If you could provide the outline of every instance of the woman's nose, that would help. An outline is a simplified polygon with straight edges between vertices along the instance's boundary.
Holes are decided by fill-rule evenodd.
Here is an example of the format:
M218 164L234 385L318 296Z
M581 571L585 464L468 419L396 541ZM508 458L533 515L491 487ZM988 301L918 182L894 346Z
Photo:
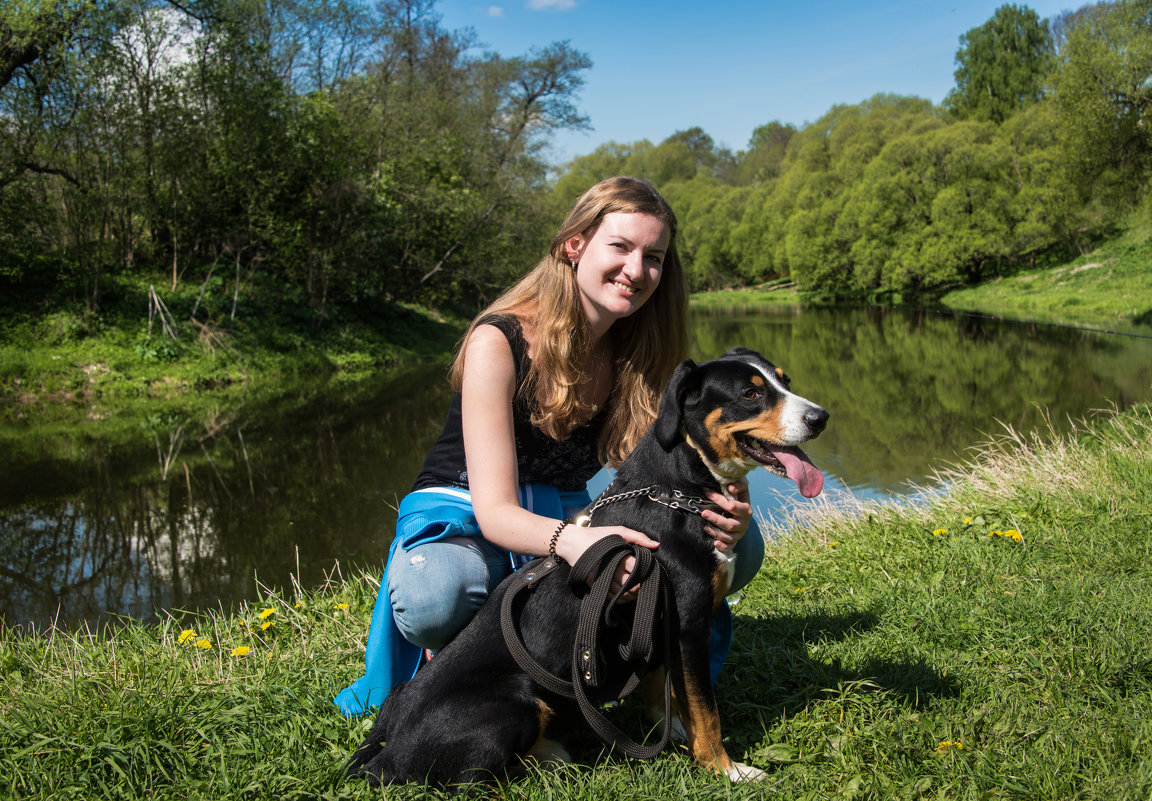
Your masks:
M633 251L625 258L624 271L625 275L631 278L637 278L643 275L643 254L638 251Z

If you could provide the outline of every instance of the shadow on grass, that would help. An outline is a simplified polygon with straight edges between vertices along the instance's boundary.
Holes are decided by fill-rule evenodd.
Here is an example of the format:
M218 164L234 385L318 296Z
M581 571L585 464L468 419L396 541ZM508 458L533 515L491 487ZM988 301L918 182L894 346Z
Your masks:
M726 735L732 740L736 750L755 746L774 722L798 714L810 704L824 699L868 696L879 693L901 696L901 702L919 710L930 705L937 699L957 696L961 686L951 677L943 675L921 658L872 658L846 668L839 657L821 657L831 642L854 639L880 622L875 612L854 610L840 614L774 615L764 618L737 616L733 648L717 686L717 698Z
M821 699L855 697L865 700L880 693L900 696L900 702L921 710L936 699L956 696L961 688L954 679L942 675L922 659L878 658L847 668L836 658L822 659L820 653L830 642L855 638L878 624L879 616L869 611L851 611L840 614L774 615L762 619L737 615L733 648L717 684L716 693L722 729L729 752L736 760L762 743L766 732L777 721L800 713L806 706ZM605 754L605 747L581 721L573 721L566 742L577 762L587 765L619 760L624 757ZM613 722L634 738L643 738L649 725L642 717L638 696L611 713Z

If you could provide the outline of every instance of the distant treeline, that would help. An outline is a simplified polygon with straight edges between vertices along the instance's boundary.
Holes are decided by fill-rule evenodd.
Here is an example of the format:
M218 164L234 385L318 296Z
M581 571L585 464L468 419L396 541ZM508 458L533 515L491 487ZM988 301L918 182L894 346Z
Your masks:
M685 259L694 289L753 284L780 277L790 278L803 290L827 292L918 291L976 281L1032 263L1038 255L1079 245L1108 227L1134 206L1149 204L1149 178L1152 173L1152 1L1101 3L1043 21L1028 7L1002 6L986 24L961 36L955 86L940 108L919 98L878 95L857 105L833 107L819 120L800 129L774 122L756 129L746 150L735 154L717 146L702 128L680 132L660 143L607 144L571 164L554 189L561 204L597 178L620 172L645 175L657 183L680 215Z
M445 31L430 0L11 0L0 14L0 285L25 297L71 298L98 313L107 287L120 278L155 281L157 290L199 293L192 314L218 315L257 295L305 309L318 324L335 308L385 301L472 304L491 296L536 260L563 209L591 182L616 172L648 176L668 197L682 218L684 258L695 290L789 276L804 290L923 290L988 277L1098 232L1125 210L1148 202L1152 149L1152 0L1101 3L1043 21L1027 7L1003 6L986 24L961 36L955 89L940 108L922 99L881 95L854 106L838 106L803 129L772 122L756 130L745 151L719 149L702 128L681 132L660 143L608 144L573 162L551 183L546 147L554 131L587 126L577 102L589 58L562 41L511 58L478 51L469 33Z

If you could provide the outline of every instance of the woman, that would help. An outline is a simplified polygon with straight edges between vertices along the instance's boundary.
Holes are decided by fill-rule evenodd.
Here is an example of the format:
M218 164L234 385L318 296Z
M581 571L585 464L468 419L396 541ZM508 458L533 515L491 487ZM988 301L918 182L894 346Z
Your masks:
M598 183L578 199L541 263L479 315L465 334L451 370L453 398L446 424L410 494L400 504L396 533L373 614L366 651L366 675L339 694L334 702L347 714L360 714L381 703L392 687L414 675L424 651L436 652L461 630L497 584L524 561L551 550L572 565L596 539L615 534L631 543L655 549L658 544L640 532L619 526L581 527L556 522L591 502L584 485L604 464L619 465L654 420L662 389L687 351L687 293L676 249L676 219L668 204L646 180L618 176ZM724 512L703 512L718 550L738 550L735 592L753 577L764 555L758 531L747 537L752 515L745 485L731 485L728 497L716 492L710 497ZM731 623L727 610L718 620L715 654L722 665ZM618 589L634 565L630 558L614 578Z

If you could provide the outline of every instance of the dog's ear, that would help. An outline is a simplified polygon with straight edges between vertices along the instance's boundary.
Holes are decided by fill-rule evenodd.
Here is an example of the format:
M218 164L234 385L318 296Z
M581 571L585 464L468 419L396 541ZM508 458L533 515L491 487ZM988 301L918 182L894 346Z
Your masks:
M659 412L653 427L656 440L664 450L670 450L676 443L680 434L682 411L682 402L685 394L694 381L697 365L691 360L685 360L676 369L661 398Z

